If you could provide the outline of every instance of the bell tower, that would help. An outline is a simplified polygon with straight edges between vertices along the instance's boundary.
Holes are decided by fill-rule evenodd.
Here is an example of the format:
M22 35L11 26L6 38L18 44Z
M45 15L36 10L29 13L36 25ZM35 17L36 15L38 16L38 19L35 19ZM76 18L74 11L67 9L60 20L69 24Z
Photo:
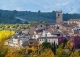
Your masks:
M62 11L56 11L56 23L60 23L64 20L63 19Z

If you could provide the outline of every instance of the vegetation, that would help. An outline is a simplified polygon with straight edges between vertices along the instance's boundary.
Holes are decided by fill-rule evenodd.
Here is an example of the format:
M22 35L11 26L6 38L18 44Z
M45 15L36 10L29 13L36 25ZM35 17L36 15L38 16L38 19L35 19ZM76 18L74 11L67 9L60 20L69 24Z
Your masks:
M26 54L26 50L24 49L20 49L20 50L13 48L8 48L4 46L4 42L8 39L12 37L11 36L15 33L14 32L19 29L20 30L29 29L30 25L31 24L0 24L0 57L25 57L23 56L27 55L31 57L79 57L80 55L80 51L79 51L75 49L73 51L73 45L74 47L73 43L74 42L69 39L69 40L64 39L66 40L58 46L55 44L55 40L54 43L49 43L46 41L42 44L42 48L39 53L35 53L29 50L29 52L28 50L29 54Z
M23 52L23 50L12 49L14 50L9 49L5 57L24 57L25 56L25 52ZM25 50L24 49L24 51L25 51Z
M76 50L73 52L72 53L70 56L71 57L79 57L79 52Z
M51 49L46 49L39 54L31 53L30 57L36 57L34 56L39 57L54 57L54 54Z
M46 49L42 52L40 52L42 53L37 56L39 57L54 57L54 54L51 49Z
M0 57L5 57L7 53L8 49L9 48L4 48L4 41L0 41Z
M41 44L43 45L41 46L45 49L53 47L52 46L49 42L45 42Z
M57 51L57 55L58 57L62 57L63 53L63 49L62 48L58 48Z
M15 11L4 10L0 10L0 23L5 23L10 24L21 23L19 24L25 23L26 24L31 22L32 21L37 21L39 24L39 21L44 23L47 22L55 22L56 16L56 12L55 11L49 12L42 12L39 10L38 12L24 11L19 11L13 10ZM71 19L75 18L73 19L77 18L80 18L80 14L75 13L77 14L72 14L64 13L63 16L64 21ZM46 22L43 22L44 20ZM43 21L41 21L42 19Z
M64 48L71 50L73 50L73 45L74 47L73 41L69 39Z
M0 57L24 57L26 53L25 49L20 49L20 50L13 48L9 48L5 46L4 47L4 43L5 39L1 41L0 42ZM6 37L5 36L5 38L6 38Z
M0 41L5 40L11 38L11 37L14 33L14 31L5 30L1 30L3 31L0 31Z
M0 30L8 30L13 31L20 30L29 29L30 28L30 24L0 24Z

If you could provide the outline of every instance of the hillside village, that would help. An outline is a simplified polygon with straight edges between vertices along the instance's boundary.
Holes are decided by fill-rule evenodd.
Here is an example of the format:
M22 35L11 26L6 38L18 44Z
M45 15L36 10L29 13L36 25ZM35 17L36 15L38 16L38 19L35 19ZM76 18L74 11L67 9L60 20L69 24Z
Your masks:
M40 52L42 48L43 47L41 47L44 42L47 42L51 44L51 45L55 42L56 47L57 49L59 45L65 42L65 40L68 41L72 41L68 44L71 45L66 48L67 49L71 49L68 47L72 46L73 49L80 49L80 19L71 19L67 21L63 21L63 15L62 11L56 11L56 17L55 15L56 19L56 23L42 23L34 24L30 24L30 29L26 29L22 31L18 30L14 32L16 33L12 36L13 37L5 41L4 45L7 46L14 47L19 49L20 48L24 48L27 50L25 51L31 50L35 52ZM66 43L65 45L67 45Z

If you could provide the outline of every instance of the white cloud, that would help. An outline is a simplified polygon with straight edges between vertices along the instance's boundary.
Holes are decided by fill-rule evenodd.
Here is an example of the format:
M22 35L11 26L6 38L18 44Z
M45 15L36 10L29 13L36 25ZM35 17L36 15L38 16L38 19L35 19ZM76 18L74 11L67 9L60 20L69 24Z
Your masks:
M6 10L12 9L12 4L7 4L5 5L4 5L0 8L4 9L8 9Z
M22 11L24 10L20 7L18 7L14 10Z
M65 13L72 13L79 12L80 10L79 11L80 7L79 4L80 6L80 0L0 0L0 5L1 9L14 10L20 10L18 11L23 10L37 11L39 10L44 11L48 11L57 10L61 10Z

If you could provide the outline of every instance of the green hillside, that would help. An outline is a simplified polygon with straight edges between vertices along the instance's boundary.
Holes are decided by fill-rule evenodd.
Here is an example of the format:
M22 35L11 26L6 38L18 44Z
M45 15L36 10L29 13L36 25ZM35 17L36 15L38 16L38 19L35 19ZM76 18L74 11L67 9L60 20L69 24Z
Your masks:
M0 23L11 23L9 24L14 23L25 23L33 21L37 21L38 22L42 20L42 21L51 22L49 23L55 22L56 18L56 14L55 11L49 12L44 12L38 11L38 12L24 11L19 11L13 10L15 11L4 10L0 10ZM65 13L67 14L63 14L63 20L68 20L72 18L80 18L80 14L71 14Z

